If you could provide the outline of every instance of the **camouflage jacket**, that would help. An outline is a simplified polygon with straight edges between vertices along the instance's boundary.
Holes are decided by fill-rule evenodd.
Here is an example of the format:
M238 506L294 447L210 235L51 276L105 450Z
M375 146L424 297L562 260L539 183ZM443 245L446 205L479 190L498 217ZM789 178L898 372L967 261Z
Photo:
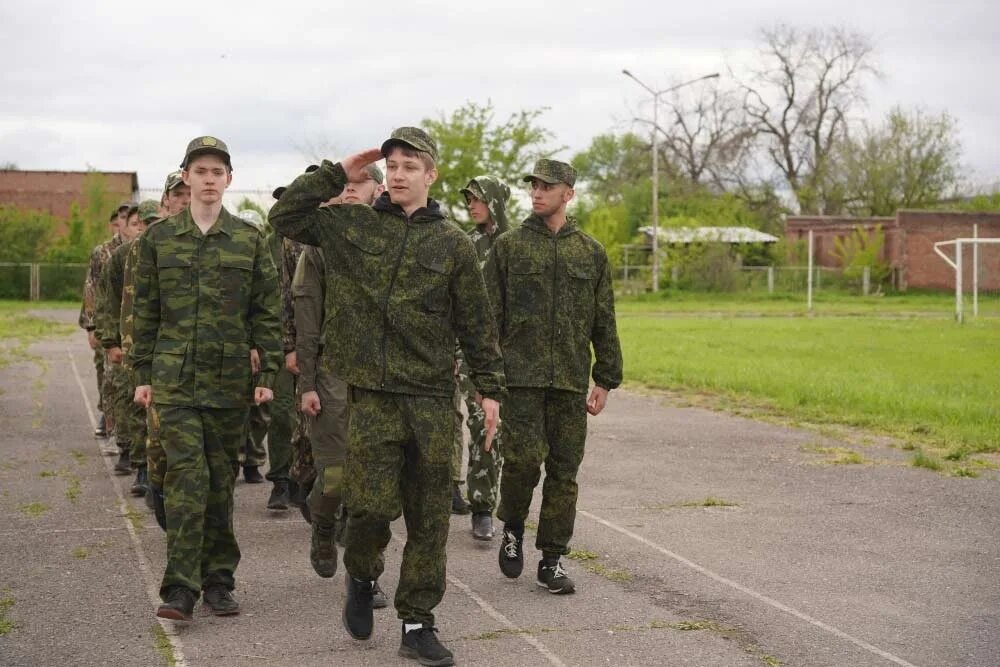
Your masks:
M470 368L470 376L482 395L499 399L505 387L496 329L473 245L465 233L441 214L439 205L433 201L409 217L384 194L373 205L341 204L319 208L321 203L341 193L347 179L342 167L325 160L318 170L298 176L270 211L270 223L281 233L303 243L322 247L327 264L325 361L330 360L329 370L347 383L362 388L418 395L453 396L454 340L459 339Z
M296 269L300 257L307 246L276 234L282 240L278 268L282 305L282 338L283 350L287 354L297 350L297 326L293 301L293 293L292 289L293 279L296 274Z
M538 216L530 216L521 226L497 238L485 269L485 277L498 323L508 385L514 387L545 387L586 393L591 372L591 345L594 359L592 374L595 383L609 390L618 387L622 378L622 356L617 332L610 269L606 251L597 241L580 230L572 218L554 235Z
M126 356L125 360L126 366L130 368L127 355L133 345L134 337L134 314L136 269L138 258L139 245L137 240L130 245L125 258L121 307L119 323L119 327L121 338L121 347Z
M125 260L131 249L135 247L135 240L122 243L113 253L102 270L100 297L96 310L97 314L95 321L95 332L104 350L122 346L120 323L122 315L122 303L125 278Z
M79 326L89 331L96 329L96 309L101 287L101 277L104 266L116 248L122 244L122 238L116 233L110 240L95 247L91 254L87 274L85 279L83 301L78 321Z
M278 289L276 271L261 230L224 210L207 234L202 235L189 210L150 225L139 239L135 273L134 340L129 356L137 385L152 385L155 403L210 408L234 408L247 406L253 394L249 350L258 348L261 359L261 373L256 385L270 387L281 362Z
M296 332L295 347L297 363L300 371L298 382L302 392L315 391L318 371L318 363L323 351L326 279L325 261L322 250L316 247L306 246L299 259L292 282L291 289L294 300L294 316Z

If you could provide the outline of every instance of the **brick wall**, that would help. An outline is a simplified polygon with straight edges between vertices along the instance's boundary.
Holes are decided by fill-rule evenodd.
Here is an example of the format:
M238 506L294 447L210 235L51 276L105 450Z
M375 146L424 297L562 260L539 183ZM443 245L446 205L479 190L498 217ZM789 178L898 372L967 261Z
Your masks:
M68 218L71 205L75 202L83 205L85 184L85 180L89 172L0 170L0 205L12 205L18 208L42 211L63 219ZM114 202L131 199L138 190L138 182L135 172L102 172L110 199Z

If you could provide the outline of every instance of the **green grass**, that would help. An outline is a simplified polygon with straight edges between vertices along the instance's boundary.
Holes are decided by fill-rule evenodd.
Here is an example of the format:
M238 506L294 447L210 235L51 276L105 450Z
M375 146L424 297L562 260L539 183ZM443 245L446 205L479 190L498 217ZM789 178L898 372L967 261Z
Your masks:
M690 394L706 394L715 405L753 409L759 414L773 414L804 422L851 425L938 447L964 446L971 453L1000 451L1000 345L1000 320L986 318L960 326L947 319L892 319L872 317L799 318L777 317L741 318L676 317L635 313L619 318L627 382Z
M0 368L26 358L27 345L38 340L69 334L79 330L77 326L66 323L58 322L28 314L29 309L79 308L79 303L57 302L38 302L0 301Z
M918 448L913 456L910 463L915 467L925 468L934 471L942 471L943 465L941 461L935 457L927 454Z
M38 502L33 502L26 504L22 504L18 506L18 510L30 518L38 518L50 509L48 505Z
M0 636L8 635L16 626L12 620L8 619L7 614L11 608L15 605L15 600L8 591L4 591L0 596Z
M151 626L151 631L153 638L154 648L163 658L168 667L175 667L176 663L176 658L173 651L173 647L162 626L157 623Z
M681 503L680 507L734 507L739 505L736 503L712 496L708 496L704 500L692 501Z

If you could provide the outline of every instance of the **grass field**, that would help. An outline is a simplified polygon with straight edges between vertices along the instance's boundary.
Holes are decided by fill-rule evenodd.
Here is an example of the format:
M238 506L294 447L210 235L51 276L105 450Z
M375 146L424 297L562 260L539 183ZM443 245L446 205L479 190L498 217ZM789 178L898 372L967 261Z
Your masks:
M68 334L80 330L75 326L32 315L27 311L36 310L65 309L79 309L79 302L40 302L36 303L1 300L0 305L0 369L25 356L27 347L31 342L45 338Z
M851 425L898 437L909 444L947 449L949 458L959 462L972 452L1000 452L1000 320L991 317L957 326L948 315L934 316L941 298L935 295L898 299L889 313L864 303L832 302L835 316L795 317L779 299L753 305L735 300L677 299L666 303L649 300L622 300L619 304L619 326L625 357L627 382L655 388L710 395L721 405L737 405L806 422Z

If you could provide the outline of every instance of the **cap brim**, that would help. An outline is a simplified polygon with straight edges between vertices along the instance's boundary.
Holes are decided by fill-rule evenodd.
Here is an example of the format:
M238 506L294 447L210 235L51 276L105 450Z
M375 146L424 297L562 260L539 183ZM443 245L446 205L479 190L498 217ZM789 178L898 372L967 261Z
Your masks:
M195 158L206 154L214 154L220 156L231 169L231 162L230 155L226 152L216 148L205 147L197 149L186 155L180 166L182 169L186 169L187 165Z
M381 147L381 153L386 159L394 146L404 146L413 150L421 151L423 150L412 144L401 139L391 138L384 142Z
M272 197L277 200L280 198L287 189L284 185L273 190Z
M523 175L522 180L524 182L529 182L534 180L538 180L548 184L555 184L562 183L563 181L549 177L543 176L536 174Z

